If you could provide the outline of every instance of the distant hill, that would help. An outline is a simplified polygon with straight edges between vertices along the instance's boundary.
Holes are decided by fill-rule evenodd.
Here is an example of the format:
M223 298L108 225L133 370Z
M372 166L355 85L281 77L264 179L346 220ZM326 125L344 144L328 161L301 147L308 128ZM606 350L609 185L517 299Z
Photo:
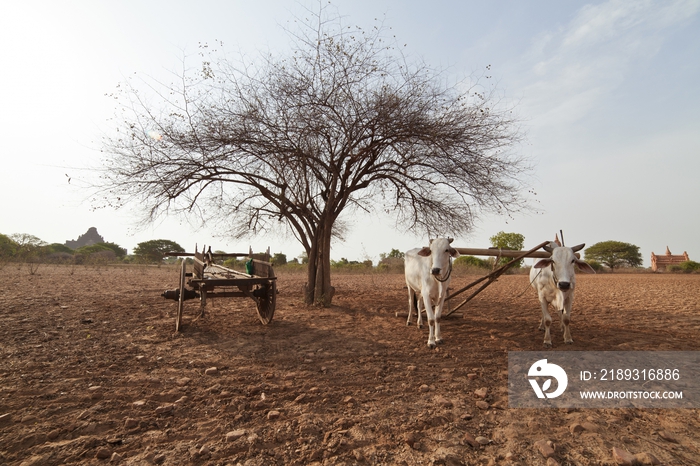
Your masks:
M105 241L103 237L98 233L96 227L90 227L85 234L79 236L77 240L69 240L65 242L65 246L75 250L76 249L84 246L88 246L99 243L104 243Z

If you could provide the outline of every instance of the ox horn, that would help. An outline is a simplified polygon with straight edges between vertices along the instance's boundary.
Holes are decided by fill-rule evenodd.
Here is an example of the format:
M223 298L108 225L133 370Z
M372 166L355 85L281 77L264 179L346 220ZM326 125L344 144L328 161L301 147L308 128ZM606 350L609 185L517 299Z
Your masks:
M582 243L582 244L575 246L571 248L573 252L576 252L584 248L585 247L585 243Z

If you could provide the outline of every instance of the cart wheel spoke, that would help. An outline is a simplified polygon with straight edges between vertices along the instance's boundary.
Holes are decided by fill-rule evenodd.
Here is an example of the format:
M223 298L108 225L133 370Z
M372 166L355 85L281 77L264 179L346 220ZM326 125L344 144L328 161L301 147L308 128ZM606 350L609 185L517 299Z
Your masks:
M264 295L256 300L257 310L260 321L265 325L272 321L274 314L276 302L276 284L274 280L262 288L267 291Z
M182 322L182 316L184 304L185 288L186 266L186 262L184 258L182 261L181 270L179 290L178 307L176 321L176 332L179 332Z

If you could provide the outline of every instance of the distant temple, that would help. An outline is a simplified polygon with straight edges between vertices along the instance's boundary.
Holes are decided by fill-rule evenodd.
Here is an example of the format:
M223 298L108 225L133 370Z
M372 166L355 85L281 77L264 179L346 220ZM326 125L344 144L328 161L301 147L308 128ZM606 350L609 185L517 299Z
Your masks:
M663 255L657 255L652 252L651 255L651 265L652 271L664 271L668 266L673 265L679 264L690 260L686 251L681 255L673 255L667 245L666 253Z
M84 246L88 246L99 243L104 243L105 241L103 237L98 233L96 227L90 227L85 234L79 236L77 240L69 241L64 242L66 246L72 249L77 249Z

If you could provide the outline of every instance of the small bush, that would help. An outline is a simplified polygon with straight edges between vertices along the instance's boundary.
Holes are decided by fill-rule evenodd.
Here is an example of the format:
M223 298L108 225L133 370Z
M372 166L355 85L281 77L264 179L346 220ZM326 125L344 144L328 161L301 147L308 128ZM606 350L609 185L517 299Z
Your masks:
M87 256L86 262L92 265L102 265L111 263L116 261L117 257L116 253L112 250L98 250L95 252L93 252Z
M243 260L238 260L236 257L227 259L223 262L223 266L229 268L237 270L242 269L244 266L245 261Z
M700 271L700 264L699 262L691 261L686 261L681 263L677 266L682 272L689 273Z
M464 255L466 256L461 256L454 260L453 266L458 267L467 267L490 268L492 265L486 260L480 259L474 256L468 255Z
M349 261L345 258L341 258L340 262L331 260L331 270L338 272L367 272L372 270L372 261L368 260L363 262L353 261Z
M65 252L56 252L46 255L45 258L46 262L53 264L74 264L74 258L73 254Z
M308 264L304 263L304 264L300 263L297 261L288 261L284 266L275 267L275 269L286 272L299 273L306 272L307 270Z
M287 264L287 259L286 255L280 252L281 253L276 253L273 255L271 259L271 263L275 266L279 266Z
M596 261L592 260L588 261L585 261L598 273L599 273L604 270L604 266L600 263Z
M376 270L381 273L404 273L404 259L399 257L388 257L388 256L381 259L378 264Z

